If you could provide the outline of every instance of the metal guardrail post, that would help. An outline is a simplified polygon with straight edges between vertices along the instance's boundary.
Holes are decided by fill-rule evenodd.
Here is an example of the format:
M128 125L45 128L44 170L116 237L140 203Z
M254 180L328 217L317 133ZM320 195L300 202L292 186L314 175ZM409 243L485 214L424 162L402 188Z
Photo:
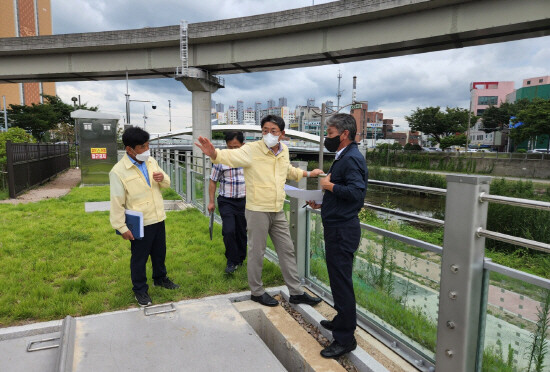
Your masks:
M294 245L296 257L298 273L301 278L305 278L306 274L307 264L307 216L306 209L301 207L305 204L305 201L297 198L290 198L290 211L289 220L290 234ZM289 182L293 186L298 187L303 189L307 189L307 178L303 178L298 182ZM307 168L307 162L302 161L292 162L293 166L306 170Z
M208 214L209 192L209 184L207 176L207 161L206 156L203 152L202 156L203 172L203 212L206 216Z
M179 163L179 151L175 149L174 156L174 175L175 189L176 193L180 194L181 192L181 181L179 171L180 168Z
M174 188L175 184L175 180L172 174L172 164L171 151L169 148L167 151L167 172L165 172L169 175L170 179L170 187L173 188Z
M477 236L476 232L479 227L485 228L487 216L487 204L479 201L480 192L488 192L491 178L486 176L448 175L447 180L447 188L443 252L442 256L436 354L436 370L441 371L466 372L475 371L476 361L480 341L480 322L483 298L483 271L485 238Z
M192 201L192 172L191 174L192 168L192 162L191 155L192 157L192 152L188 151L186 153L186 193L185 198L186 196L186 202L191 203Z

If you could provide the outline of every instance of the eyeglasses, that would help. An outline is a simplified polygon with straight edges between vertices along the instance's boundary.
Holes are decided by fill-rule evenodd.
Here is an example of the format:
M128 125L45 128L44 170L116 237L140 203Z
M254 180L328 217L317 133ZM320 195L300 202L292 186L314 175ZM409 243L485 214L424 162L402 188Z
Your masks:
M274 128L270 130L266 129L264 129L262 130L262 134L265 135L269 133L271 133L271 134L276 136L280 135L280 131L277 129Z

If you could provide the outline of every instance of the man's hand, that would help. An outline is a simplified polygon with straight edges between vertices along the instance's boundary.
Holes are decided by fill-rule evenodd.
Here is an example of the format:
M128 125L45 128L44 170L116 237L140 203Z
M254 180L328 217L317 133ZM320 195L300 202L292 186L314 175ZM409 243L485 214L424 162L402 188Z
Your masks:
M319 175L324 173L323 170L319 169L315 169L309 172L310 173L310 177L315 177L319 176Z
M164 177L163 173L161 172L153 172L153 177L154 181L159 182L159 183L163 181Z
M215 161L216 157L216 153L215 148L211 141L204 137L200 136L198 138L199 143L195 143L195 144L204 154L208 156Z
M318 209L323 205L319 204L318 204L314 201L307 201L307 203L311 208L316 209Z
M126 232L122 234L122 238L126 240L135 240L131 231L129 230L127 231Z
M327 175L327 176L320 179L320 185L322 190L327 190L332 192L334 184L330 182L330 174Z
M215 205L213 201L211 201L210 203L209 201L208 208L207 206L209 213L212 213L215 209Z

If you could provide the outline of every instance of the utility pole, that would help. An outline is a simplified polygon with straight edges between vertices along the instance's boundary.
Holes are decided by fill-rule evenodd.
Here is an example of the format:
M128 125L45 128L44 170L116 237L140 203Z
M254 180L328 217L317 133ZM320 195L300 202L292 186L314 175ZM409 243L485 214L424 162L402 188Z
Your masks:
M168 100L169 104L169 132L171 132L172 131L171 126L172 122L171 124L171 100Z
M340 99L342 95L343 91L340 88L340 86L342 75L339 69L337 77L338 79L337 101L337 112L340 108Z

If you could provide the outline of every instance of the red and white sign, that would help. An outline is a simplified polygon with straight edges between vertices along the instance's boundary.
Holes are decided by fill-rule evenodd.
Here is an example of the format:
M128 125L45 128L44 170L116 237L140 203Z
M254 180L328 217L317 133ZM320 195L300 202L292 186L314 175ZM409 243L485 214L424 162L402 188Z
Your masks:
M91 148L91 158L94 159L107 159L107 152L106 148Z

